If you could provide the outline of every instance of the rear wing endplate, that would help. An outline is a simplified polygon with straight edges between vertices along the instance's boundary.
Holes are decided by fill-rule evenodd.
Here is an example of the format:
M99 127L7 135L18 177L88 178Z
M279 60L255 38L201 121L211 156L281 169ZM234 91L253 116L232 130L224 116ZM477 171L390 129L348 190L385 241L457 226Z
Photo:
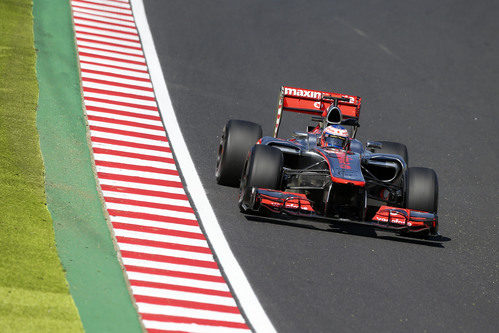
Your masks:
M342 117L342 121L346 123L353 120L358 121L360 113L361 98L357 96L337 93L312 90L282 86L279 96L278 107L274 131L274 137L277 137L284 110L285 111L306 114L324 119L327 115L327 111L332 104L340 109Z

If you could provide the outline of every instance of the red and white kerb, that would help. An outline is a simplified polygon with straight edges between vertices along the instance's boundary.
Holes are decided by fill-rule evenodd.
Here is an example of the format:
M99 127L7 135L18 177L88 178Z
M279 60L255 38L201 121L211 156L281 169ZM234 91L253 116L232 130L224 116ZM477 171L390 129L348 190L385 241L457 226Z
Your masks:
M128 0L75 0L71 2L85 108L87 116L98 179L133 295L144 326L150 332L173 331L196 332L244 332L250 330L233 297L201 229L182 184L159 113L147 66L131 8Z

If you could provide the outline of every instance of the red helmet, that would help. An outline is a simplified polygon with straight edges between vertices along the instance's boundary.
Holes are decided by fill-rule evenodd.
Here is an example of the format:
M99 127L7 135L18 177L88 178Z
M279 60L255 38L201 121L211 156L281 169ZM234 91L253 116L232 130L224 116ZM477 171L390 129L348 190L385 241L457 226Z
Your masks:
M322 133L321 138L321 147L326 148L348 149L349 144L350 140L349 139L348 131L343 127L339 125L331 125L326 127Z

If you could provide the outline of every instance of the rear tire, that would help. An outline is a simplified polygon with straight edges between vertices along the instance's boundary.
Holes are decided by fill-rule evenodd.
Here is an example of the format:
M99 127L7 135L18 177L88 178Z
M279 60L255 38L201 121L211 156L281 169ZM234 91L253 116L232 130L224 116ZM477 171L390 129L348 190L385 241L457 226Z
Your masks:
M243 171L240 187L241 191L240 196L239 205L242 211L246 211L246 208L249 207L250 201L251 191L253 187L279 190L281 183L281 177L283 165L283 154L279 149L264 145L255 145L250 152Z
M229 120L223 130L218 151L216 171L216 179L218 184L235 187L239 186L242 172L246 158L250 149L262 136L262 130L261 126L255 123L241 120Z
M435 171L432 169L420 167L412 167L407 169L406 180L406 208L411 209L424 211L428 212L437 213L438 207L438 180Z
M387 154L392 154L401 156L405 162L407 166L409 161L408 151L406 145L399 143L387 141L377 141L381 143L382 143L382 148L378 150L377 151L377 152Z

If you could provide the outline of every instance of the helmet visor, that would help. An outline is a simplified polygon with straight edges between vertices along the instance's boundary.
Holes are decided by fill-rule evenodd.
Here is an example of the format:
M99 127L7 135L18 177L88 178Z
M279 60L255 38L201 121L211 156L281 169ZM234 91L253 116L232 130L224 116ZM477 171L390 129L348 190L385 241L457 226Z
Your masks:
M324 140L324 147L340 148L342 149L346 147L346 142L347 142L345 137L336 136L332 135L325 135Z

